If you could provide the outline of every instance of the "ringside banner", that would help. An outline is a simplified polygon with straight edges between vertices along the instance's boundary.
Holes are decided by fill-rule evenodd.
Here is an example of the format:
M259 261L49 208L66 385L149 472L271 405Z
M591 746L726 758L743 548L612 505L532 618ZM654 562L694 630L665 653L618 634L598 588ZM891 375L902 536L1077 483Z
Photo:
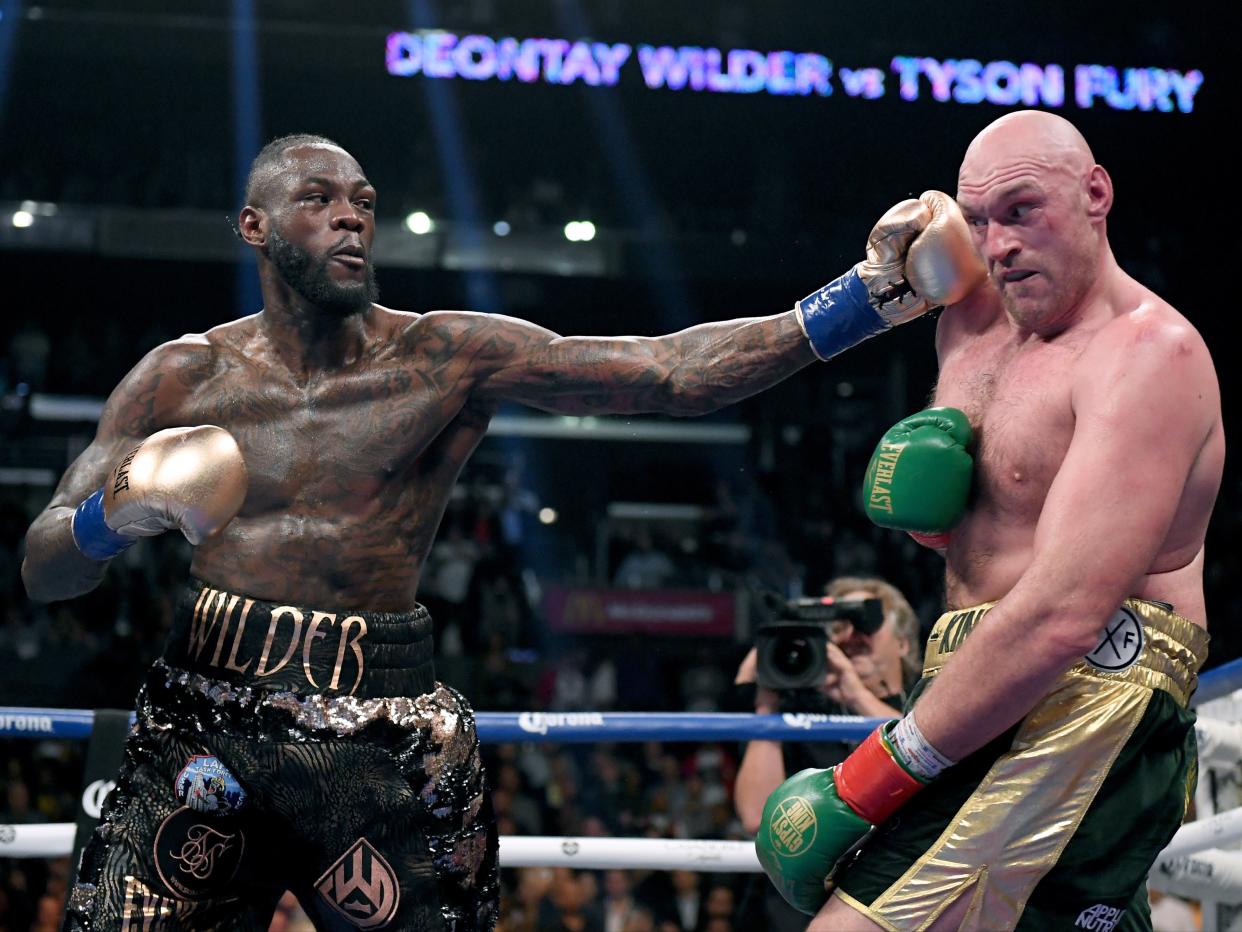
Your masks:
M551 587L546 591L544 608L549 625L554 631L601 634L642 633L678 636L733 636L739 617L738 596L734 594L687 590L628 590L620 589Z

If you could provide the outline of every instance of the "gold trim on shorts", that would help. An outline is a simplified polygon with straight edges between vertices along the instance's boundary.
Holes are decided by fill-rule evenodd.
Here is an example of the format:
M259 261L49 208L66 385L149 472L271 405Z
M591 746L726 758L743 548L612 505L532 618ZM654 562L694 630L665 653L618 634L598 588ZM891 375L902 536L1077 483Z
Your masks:
M1076 830L1113 764L1142 718L1155 688L1166 691L1184 707L1197 684L1197 671L1206 658L1208 636L1205 630L1160 604L1128 598L1106 628L1099 646L1087 656L1100 663L1081 661L1068 670L1021 723L1009 751L1001 755L935 843L894 883L869 906L836 891L848 904L888 930L925 929L964 895L971 899L960 930L1014 928L1034 888L1055 863ZM941 615L928 639L923 676L933 677L995 602ZM1142 631L1141 644L1134 644L1138 624Z

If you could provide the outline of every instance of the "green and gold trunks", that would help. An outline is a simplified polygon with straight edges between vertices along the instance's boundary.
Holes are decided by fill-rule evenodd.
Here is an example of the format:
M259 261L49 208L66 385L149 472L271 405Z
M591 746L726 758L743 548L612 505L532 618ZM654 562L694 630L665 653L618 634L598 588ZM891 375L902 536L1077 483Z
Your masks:
M1109 621L1096 648L1061 677L1046 697L1015 727L954 766L881 827L855 863L840 878L836 894L887 930L922 930L964 896L970 901L961 929L1083 929L1098 932L1151 928L1145 889L1147 871L1182 822L1197 774L1194 714L1186 707L1207 652L1208 634L1164 604L1130 598ZM923 675L907 703L908 710L973 628L984 622L992 604L943 614L928 638Z

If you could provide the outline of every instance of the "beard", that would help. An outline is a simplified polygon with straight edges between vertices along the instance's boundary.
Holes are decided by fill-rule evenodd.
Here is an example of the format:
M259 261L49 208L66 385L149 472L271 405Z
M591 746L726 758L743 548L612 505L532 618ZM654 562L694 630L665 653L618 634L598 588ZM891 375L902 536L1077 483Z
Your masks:
M365 310L379 298L374 269L368 257L363 282L340 282L332 280L327 267L330 257L319 257L283 238L275 229L269 232L267 254L283 280L300 296L320 309L343 317Z

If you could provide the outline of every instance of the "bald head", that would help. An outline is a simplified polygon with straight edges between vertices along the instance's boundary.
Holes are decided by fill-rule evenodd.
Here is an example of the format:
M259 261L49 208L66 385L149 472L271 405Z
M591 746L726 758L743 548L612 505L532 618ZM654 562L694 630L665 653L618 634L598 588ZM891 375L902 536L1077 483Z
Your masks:
M1070 122L1059 116L1041 111L1028 110L1006 114L987 126L969 145L959 171L959 188L976 189L1001 180L1005 174L1024 171L1038 175L1047 173L1068 174L1075 178L1082 178L1096 162L1085 139Z
M970 143L959 171L957 201L970 225L976 247L986 263L1009 316L1022 327L1048 333L1063 325L1112 256L1107 243L1106 219L1113 201L1112 182L1077 129L1065 119L1044 111L1021 111L1005 115L988 126Z

